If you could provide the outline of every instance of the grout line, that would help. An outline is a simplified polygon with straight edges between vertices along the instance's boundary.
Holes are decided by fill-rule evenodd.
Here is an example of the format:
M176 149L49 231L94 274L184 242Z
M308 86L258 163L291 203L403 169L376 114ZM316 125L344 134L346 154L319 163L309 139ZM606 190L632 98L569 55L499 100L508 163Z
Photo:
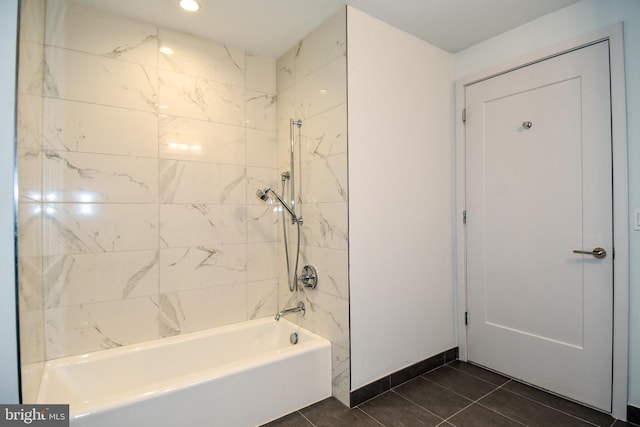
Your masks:
M505 389L506 392L513 394L552 410L557 412L568 416L594 426L598 427L598 425L591 421L581 418L578 416L565 412L564 411L544 403L537 400L531 397L509 390ZM556 397L562 398L562 397L549 393L543 390L539 390ZM576 402L568 401L574 403L580 406L580 404ZM583 405L582 406L586 408L591 409ZM614 418L613 423L617 420ZM510 381L518 381L511 379Z
M496 410L483 405L480 401L481 400L500 389L501 389L507 384L513 381L510 377L504 384L498 386L493 390L480 398L474 403L483 408L493 413L510 420L520 425L527 426L527 425L515 419L511 418L511 417Z
M360 403L352 408L351 409L359 408L363 405L380 397L392 391L392 389L388 389L383 392L372 397Z
M316 425L304 415L301 411L297 411L298 415L299 414L306 420L314 427L316 427Z
M471 364L467 362L469 365L477 367L491 373L504 377L507 380L501 384L497 384L481 377L465 370L454 367L449 364L446 364L447 367L463 374L474 378L482 381L491 385L495 387L500 387L512 380L512 378L504 375L484 368L476 365Z
M414 402L408 398L397 392L393 391L393 393L403 399L416 405L420 407L429 413L439 418L443 421L445 421L445 419L429 410Z
M358 407L351 409L354 410L359 410L368 417L378 424L383 427L385 427L385 425L374 417L365 411Z
M470 400L474 402L473 399L458 392L446 386L435 381L429 379L423 376L421 376L422 379L436 385L460 396L468 400ZM481 380L482 381L495 388L493 390L486 394L481 397L482 398L491 393L499 388L501 388L510 381L500 386Z
M475 404L477 404L483 408L488 410L498 415L508 419L516 423L525 426L527 425L511 418L506 415L486 407L486 406L480 404L480 400L481 400L503 387L507 383L511 382L510 378L506 383L495 387L494 389L478 398L470 404L445 419L448 422L452 418L469 408ZM455 393L452 389L451 391Z
M587 423L591 425L597 426L599 425L575 415L571 414L527 396L507 389L504 390L550 409ZM514 381L524 385L528 385L512 377L510 377L502 373L477 365L470 363L472 365L507 378L509 380L495 389L501 388L511 382ZM592 409L580 403L569 400L564 397L549 392L529 385L529 386L534 388L540 391L567 401L586 408ZM458 369L459 371L463 372L487 382L481 378L474 375ZM613 427L616 421L615 417L612 424L608 427ZM458 368L450 367L454 370ZM486 409L490 409L485 406L483 405ZM598 411L595 408L594 411Z
M477 402L471 402L466 406L454 413L447 417L444 421L448 421L447 422L454 417L464 411L468 409L476 403Z
M470 362L462 362L467 364L497 375L505 378L507 380L501 384L496 384L481 377L470 372L449 365L456 361L452 361L445 365L455 370L476 378L493 385L497 387L503 385L513 379L505 375L496 371L493 371L487 368L474 364Z
M392 390L393 393L411 403L415 405L428 413L433 415L443 421L444 423L445 419L438 415L434 413L428 409L414 401L403 395Z

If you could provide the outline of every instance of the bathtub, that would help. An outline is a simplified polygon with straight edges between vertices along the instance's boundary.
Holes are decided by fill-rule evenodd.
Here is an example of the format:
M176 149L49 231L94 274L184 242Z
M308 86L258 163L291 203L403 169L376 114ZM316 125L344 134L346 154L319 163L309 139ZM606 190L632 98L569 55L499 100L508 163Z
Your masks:
M54 360L46 363L36 403L70 403L71 427L152 426L190 426L197 427L220 426L257 426L330 396L331 392L331 347L328 341L284 319L277 322L270 317L149 342ZM289 343L292 332L298 333L298 344Z

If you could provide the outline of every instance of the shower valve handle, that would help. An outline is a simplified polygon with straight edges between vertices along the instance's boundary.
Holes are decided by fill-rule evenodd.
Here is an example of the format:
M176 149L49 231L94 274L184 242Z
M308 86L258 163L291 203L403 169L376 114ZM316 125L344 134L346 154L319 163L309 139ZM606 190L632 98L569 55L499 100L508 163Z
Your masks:
M317 286L318 278L316 269L310 265L306 265L303 267L302 274L298 278L301 283L307 288L311 289L315 289Z

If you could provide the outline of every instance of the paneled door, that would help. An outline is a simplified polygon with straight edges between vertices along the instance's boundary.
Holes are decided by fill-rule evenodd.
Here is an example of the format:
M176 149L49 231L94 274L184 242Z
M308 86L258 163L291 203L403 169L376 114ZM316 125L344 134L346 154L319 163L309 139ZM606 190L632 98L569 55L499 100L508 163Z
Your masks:
M465 87L467 251L468 356L471 361L606 411L611 411L613 272L611 121L609 55L608 42L604 41L538 62Z

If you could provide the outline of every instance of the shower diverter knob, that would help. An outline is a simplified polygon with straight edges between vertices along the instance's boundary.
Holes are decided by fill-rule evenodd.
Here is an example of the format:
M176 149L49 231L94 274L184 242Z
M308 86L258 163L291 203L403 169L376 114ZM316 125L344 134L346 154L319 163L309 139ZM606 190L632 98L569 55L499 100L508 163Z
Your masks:
M316 270L313 266L309 265L305 265L302 270L302 274L299 277L300 282L302 282L305 287L309 289L315 289L317 286L318 279Z

